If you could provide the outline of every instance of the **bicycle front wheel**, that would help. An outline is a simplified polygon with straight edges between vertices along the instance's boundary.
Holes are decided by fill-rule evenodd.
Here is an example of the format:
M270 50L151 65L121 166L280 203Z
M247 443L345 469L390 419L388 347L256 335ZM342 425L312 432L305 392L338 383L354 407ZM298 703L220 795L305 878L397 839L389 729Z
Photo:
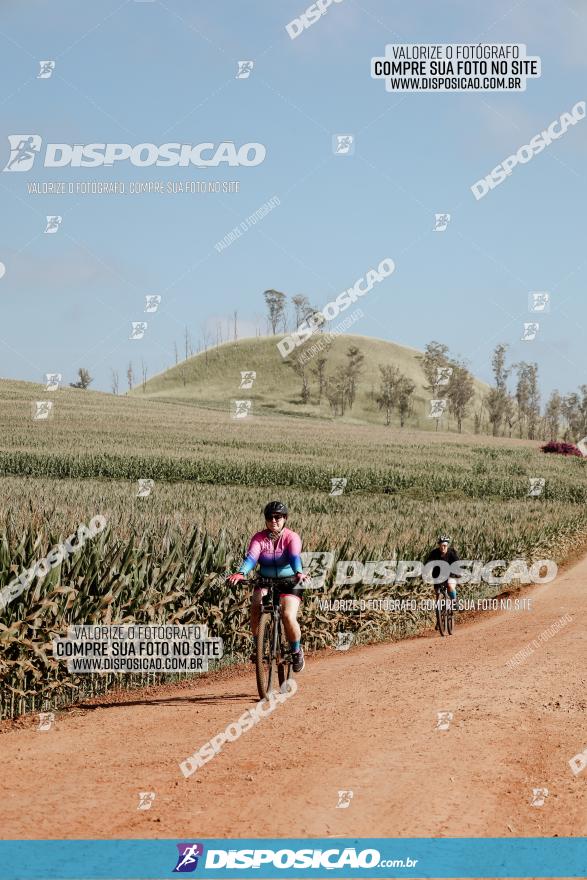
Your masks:
M277 666L276 659L273 653L273 635L274 625L272 615L268 613L262 613L257 636L256 655L256 679L258 692L260 699L264 699L271 690L272 686L276 679L277 675Z

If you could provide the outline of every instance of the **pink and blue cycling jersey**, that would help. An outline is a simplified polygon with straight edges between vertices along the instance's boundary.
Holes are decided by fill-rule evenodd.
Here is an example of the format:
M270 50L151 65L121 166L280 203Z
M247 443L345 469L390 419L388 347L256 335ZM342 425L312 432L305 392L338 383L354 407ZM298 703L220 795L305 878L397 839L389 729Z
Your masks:
M302 571L301 549L302 545L300 535L284 527L276 542L273 541L268 530L264 530L257 533L251 539L245 559L239 569L240 574L247 575L259 563L261 577L292 577L297 573Z

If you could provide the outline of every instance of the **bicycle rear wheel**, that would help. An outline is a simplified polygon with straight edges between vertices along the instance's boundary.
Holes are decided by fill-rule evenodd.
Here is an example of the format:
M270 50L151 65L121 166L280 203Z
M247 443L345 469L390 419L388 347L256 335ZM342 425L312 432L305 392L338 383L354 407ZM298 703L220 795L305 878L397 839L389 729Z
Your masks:
M447 634L450 635L453 633L454 623L454 615L452 603L453 600L447 598L446 621L446 626Z
M446 597L442 591L439 592L436 598L436 616L439 632L442 637L444 637L447 628L446 613Z
M264 699L271 690L278 674L276 659L273 654L273 641L274 625L272 613L263 612L261 616L257 635L256 656L256 679L258 692L260 699Z
M283 626L283 622L280 622L280 654L279 661L277 665L278 673L278 679L281 690L286 680L290 679L293 674L291 656L288 642L285 635L285 631Z

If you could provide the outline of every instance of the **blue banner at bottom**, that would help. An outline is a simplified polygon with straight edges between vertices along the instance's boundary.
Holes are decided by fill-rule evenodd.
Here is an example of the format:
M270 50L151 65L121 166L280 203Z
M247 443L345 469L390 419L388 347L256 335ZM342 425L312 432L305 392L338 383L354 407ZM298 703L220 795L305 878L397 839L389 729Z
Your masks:
M363 878L554 878L587 877L587 838L446 838L438 839L404 838L228 839L114 840L51 840L0 841L0 880L151 880L189 875L195 878Z

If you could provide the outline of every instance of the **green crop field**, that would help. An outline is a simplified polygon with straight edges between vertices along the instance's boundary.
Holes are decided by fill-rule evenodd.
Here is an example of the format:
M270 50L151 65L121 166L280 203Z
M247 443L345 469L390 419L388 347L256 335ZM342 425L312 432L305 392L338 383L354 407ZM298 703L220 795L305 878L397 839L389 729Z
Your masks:
M0 610L0 717L12 717L30 709L56 707L117 684L142 684L152 677L70 676L51 657L50 640L70 623L178 621L204 623L224 640L228 661L243 660L247 650L248 600L246 588L230 590L223 579L239 562L250 534L262 526L261 509L268 499L280 496L291 508L290 525L302 534L305 551L331 551L337 560L422 559L441 530L450 532L462 559L552 558L562 563L587 541L587 473L583 459L543 455L537 443L466 434L398 429L355 418L336 421L300 411L292 401L282 404L294 414L278 414L277 388L266 383L255 416L235 421L221 401L227 384L206 389L204 376L196 375L177 385L176 367L169 375L153 379L146 390L121 397L66 388L49 395L41 385L0 381L0 401L3 429L0 441L0 588L46 555L51 548L99 513L108 519L107 529ZM397 615L368 611L351 615L319 610L313 593L303 605L304 640L310 649L332 645L340 628L353 631L359 641L406 637L431 621L425 613ZM320 597L397 597L431 590L418 581L408 586L337 585L329 578ZM54 400L54 417L46 422L31 419L32 403L50 397ZM138 479L154 479L151 495L137 498ZM546 480L541 497L528 496L530 478ZM332 477L347 479L343 495L330 496ZM204 371L202 354L187 364ZM240 356L242 370L256 367ZM497 587L469 587L474 594Z

